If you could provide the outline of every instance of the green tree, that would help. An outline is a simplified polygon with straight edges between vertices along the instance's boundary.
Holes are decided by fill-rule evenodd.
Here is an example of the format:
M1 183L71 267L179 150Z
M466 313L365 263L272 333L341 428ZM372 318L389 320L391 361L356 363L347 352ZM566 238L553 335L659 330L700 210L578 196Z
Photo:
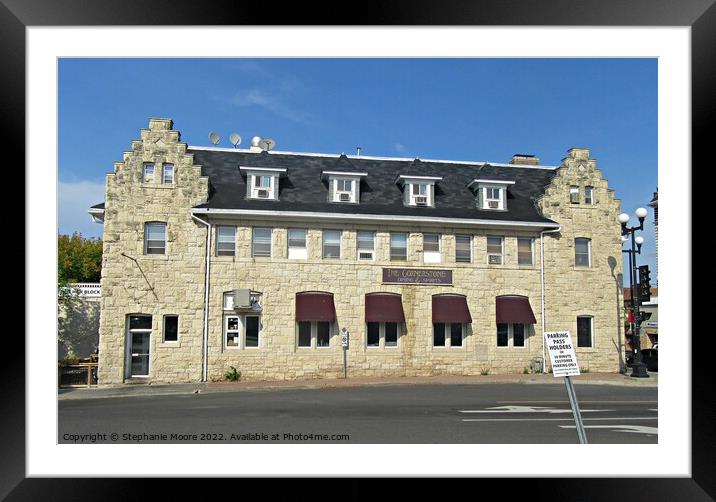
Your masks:
M101 273L102 243L101 239L86 239L76 232L71 235L58 235L58 281L60 285L76 282L99 282Z

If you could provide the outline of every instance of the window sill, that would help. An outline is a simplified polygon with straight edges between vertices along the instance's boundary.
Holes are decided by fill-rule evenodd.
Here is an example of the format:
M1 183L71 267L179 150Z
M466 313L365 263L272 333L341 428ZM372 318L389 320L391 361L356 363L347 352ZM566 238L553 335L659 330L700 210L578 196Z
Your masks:
M159 189L172 189L176 188L176 184L172 183L173 184L151 183L142 183L140 188Z
M182 344L178 341L163 341L157 346L160 348L181 348Z
M170 256L167 253L163 254L143 254L141 259L152 260L167 261L169 257Z

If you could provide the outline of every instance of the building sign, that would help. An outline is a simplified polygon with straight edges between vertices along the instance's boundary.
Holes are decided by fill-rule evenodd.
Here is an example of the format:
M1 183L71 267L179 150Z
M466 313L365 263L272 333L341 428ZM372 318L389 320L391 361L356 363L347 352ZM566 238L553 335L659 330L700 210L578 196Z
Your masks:
M383 268L383 283L394 284L428 284L449 285L453 285L452 270L436 269L419 269L397 268Z
M574 348L569 331L562 331L558 332L545 332L544 334L546 347L550 357L553 373L555 377L563 377L580 375L580 372Z

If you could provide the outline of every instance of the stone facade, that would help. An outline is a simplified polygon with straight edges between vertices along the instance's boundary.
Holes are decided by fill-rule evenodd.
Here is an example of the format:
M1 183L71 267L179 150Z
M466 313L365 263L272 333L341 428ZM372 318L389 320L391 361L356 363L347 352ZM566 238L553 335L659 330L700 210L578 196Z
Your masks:
M310 219L289 221L229 216L211 219L209 292L208 297L208 380L222 379L229 366L235 366L246 380L343 377L343 357L339 329L349 328L348 376L520 373L542 354L542 276L540 268L541 228L516 230L406 223L346 223L326 225ZM153 119L106 179L99 362L99 384L123 383L127 378L127 321L130 314L152 315L149 355L149 380L153 382L193 382L202 380L203 336L207 227L194 219L189 209L208 200L209 183L168 119ZM622 355L622 302L618 280L622 271L620 228L617 218L621 208L586 148L571 149L542 197L537 202L544 215L562 225L560 231L544 234L545 329L570 330L576 339L576 316L593 316L593 347L576 349L581 367L593 371L618 372ZM261 293L262 313L259 348L225 348L223 294L238 287ZM334 294L336 315L329 347L298 349L295 318L296 292L326 291ZM397 347L367 347L364 317L364 294L383 291L401 294L405 317ZM432 347L431 295L441 293L465 294L473 321L465 326L466 335L461 348ZM498 347L496 343L496 295L527 295L538 322L529 328L525 347ZM453 270L452 286L382 284L382 268L395 266ZM167 252L163 255L146 255L143 248L145 222L167 222ZM174 164L175 180L171 185L142 182L142 165L147 162ZM307 228L307 260L287 259L287 228ZM251 257L252 227L272 227L272 258ZM216 225L237 226L235 256L216 256ZM427 264L422 262L422 232L441 233L442 264ZM322 229L342 229L341 259L322 259ZM356 231L375 230L375 262L357 261ZM389 261L389 232L409 232L407 262ZM504 265L487 265L487 235L504 235ZM455 234L472 234L472 263L455 263ZM591 238L592 267L575 267L574 238ZM517 266L517 237L534 238L533 266ZM594 186L594 205L570 204L570 186ZM165 315L179 315L178 342L162 342L162 323Z

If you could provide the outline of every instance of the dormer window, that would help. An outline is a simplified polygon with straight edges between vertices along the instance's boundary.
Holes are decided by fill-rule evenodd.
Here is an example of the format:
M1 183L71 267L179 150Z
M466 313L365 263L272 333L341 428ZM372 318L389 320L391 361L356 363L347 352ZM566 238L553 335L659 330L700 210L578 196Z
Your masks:
M328 183L329 193L328 198L329 202L350 203L358 203L360 195L360 178L367 176L367 173L357 172L322 171L322 179L328 179Z
M487 210L507 210L507 191L509 186L515 184L515 181L479 179L475 179L467 186L475 193L477 200L477 205L478 209Z
M397 183L404 185L404 204L408 206L425 207L434 207L435 203L435 184L440 181L443 177L415 176L402 175L398 177Z
M240 170L246 174L247 194L247 198L261 200L278 200L279 184L279 178L286 175L286 169L263 168L253 167L249 168L241 166Z

